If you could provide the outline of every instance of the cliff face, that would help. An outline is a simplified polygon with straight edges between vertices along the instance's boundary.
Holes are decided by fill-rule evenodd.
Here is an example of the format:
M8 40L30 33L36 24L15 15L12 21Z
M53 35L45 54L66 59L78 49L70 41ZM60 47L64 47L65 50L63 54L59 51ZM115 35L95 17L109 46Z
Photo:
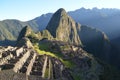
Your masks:
M67 15L66 11L64 9L60 9L57 11L56 12L52 17L49 23L48 24L46 29L52 34L54 38L56 38L61 41L69 42L77 44L81 44L80 38L79 37L77 33L76 24L77 24L71 17Z
M25 26L21 31L18 37L17 41L21 40L23 37L26 37L32 34L33 32L31 28L29 27L31 26Z
M100 59L105 61L108 62L109 62L109 60L111 56L110 57L111 53L111 47L110 42L108 38L105 33L102 32L94 28L93 28L86 26L79 26L81 27L77 27L78 33L84 48L84 49L90 53L91 53L95 56L100 58Z

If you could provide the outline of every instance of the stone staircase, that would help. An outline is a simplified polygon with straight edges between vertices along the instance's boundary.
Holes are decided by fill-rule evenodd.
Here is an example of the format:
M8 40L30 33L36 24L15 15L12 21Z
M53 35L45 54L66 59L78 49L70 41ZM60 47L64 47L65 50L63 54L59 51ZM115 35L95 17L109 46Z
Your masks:
M27 76L37 76L42 78L43 79L50 80L59 79L57 80L64 78L64 80L73 80L73 79L69 71L69 70L66 69L64 65L59 59L46 55L40 55L35 51L31 48L21 47L20 48L16 47L12 47L8 46L10 47L0 47L0 72L7 70L8 70L12 69L17 75L17 73L24 74ZM32 80L32 78L30 79Z

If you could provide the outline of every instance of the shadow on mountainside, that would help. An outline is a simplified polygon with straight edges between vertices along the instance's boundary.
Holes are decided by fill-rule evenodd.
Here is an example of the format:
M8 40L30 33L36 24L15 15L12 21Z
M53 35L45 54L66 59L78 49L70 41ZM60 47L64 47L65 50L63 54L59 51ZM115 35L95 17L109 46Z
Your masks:
M15 40L3 40L1 41L0 39L0 46L15 46L16 42Z

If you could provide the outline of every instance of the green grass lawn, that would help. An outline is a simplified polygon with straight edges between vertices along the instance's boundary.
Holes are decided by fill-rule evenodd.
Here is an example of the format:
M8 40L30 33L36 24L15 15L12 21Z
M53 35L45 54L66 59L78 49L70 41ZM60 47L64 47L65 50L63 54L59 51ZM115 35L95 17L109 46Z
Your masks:
M65 60L63 59L63 55L58 52L58 53L49 52L48 49L49 51L49 44L45 43L46 44L40 44L42 45L36 44L34 46L35 50L41 55L48 55L52 57L54 57L58 59L68 68L72 68L76 65L70 60Z

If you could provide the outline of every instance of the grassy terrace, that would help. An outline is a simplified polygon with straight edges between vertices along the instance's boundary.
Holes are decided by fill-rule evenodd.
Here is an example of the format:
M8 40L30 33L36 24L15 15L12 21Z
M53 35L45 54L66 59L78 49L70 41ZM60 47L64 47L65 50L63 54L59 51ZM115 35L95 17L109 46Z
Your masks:
M68 68L72 68L76 65L70 60L65 60L63 59L63 55L58 52L59 53L54 53L49 51L49 45L50 47L49 43L46 43L42 44L38 45L40 44L34 44L34 47L37 52L41 55L45 55L43 54L50 55L48 56L54 57L58 59L62 62L63 62L64 65Z

